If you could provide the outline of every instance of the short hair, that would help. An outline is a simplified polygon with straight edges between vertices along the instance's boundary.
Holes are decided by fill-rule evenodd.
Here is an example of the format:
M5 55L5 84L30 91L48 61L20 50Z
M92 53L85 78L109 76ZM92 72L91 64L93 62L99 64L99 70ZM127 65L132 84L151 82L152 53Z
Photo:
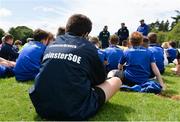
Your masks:
M70 32L76 35L77 36L82 36L83 34L90 33L92 28L92 23L90 19L86 16L81 14L75 14L71 16L68 20L68 22L67 22L65 31L68 32Z
M143 36L143 42L142 46L146 47L147 48L149 43L149 39L145 36Z
M33 37L35 41L39 41L39 42L44 39L48 39L49 37L49 33L43 30L39 29L38 29L34 31L33 36Z
M119 41L119 37L118 36L114 34L115 35L110 36L110 41L109 39L110 44L114 44L117 45Z
M99 40L98 37L92 37L88 40L93 44L99 44Z
M143 40L143 35L139 32L133 32L130 36L129 40L130 40L132 46L140 46L140 45Z
M50 40L54 40L54 36L50 31L49 34L48 38L49 42Z
M22 42L20 40L16 40L14 43L14 45L22 45Z
M123 40L122 42L122 46L128 46L128 40Z
M165 49L169 48L169 43L167 42L163 42L161 46Z
M6 42L10 39L14 39L14 37L10 34L6 34L4 37L4 42Z
M171 47L176 48L176 42L174 41L170 41L169 44Z
M152 32L148 34L148 38L151 44L152 43L157 43L157 34L153 32Z
M66 34L65 33L65 27L59 27L58 29L57 36L62 35Z

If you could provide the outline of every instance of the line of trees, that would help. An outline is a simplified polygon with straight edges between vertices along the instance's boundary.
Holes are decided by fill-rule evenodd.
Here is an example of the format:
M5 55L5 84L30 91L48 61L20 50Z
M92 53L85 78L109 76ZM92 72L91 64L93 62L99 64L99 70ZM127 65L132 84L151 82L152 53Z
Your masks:
M153 23L149 24L150 30L152 32L156 32L158 34L158 38L160 42L161 43L165 41L174 40L178 42L179 44L180 38L180 11L176 10L177 15L173 17L170 17L174 20L173 21L171 24L168 20L163 21L165 20L160 21L158 20L155 22L151 22ZM33 33L33 30L31 28L24 26L16 26L18 27L13 28L15 27L10 28L8 32L9 33L13 35L15 40L21 40L24 44L26 40L26 39L32 37ZM5 33L3 29L0 28L0 40L4 35Z

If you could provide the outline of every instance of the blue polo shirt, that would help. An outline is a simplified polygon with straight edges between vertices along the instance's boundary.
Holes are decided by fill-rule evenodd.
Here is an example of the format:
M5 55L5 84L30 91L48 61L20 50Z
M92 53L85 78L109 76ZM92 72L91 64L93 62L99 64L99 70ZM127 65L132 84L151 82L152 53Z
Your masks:
M111 45L111 46L107 48L104 50L106 58L108 62L107 67L106 65L106 70L109 71L114 69L118 69L118 64L121 59L123 55L123 53L122 49L118 48L117 46Z
M103 50L99 49L97 49L98 53L98 55L102 63L105 63L103 62L107 60L106 59L105 52Z
M41 43L42 42L34 41L30 41L29 43L25 44L24 48L22 49L18 58L16 62L16 64L14 70L16 80L21 81L23 81L34 80L34 79L39 72L40 66L41 66L41 62L46 46Z
M178 49L174 48L171 47L167 49L167 55L168 53L167 59L168 57L168 62L171 63L175 60L173 59L176 59L177 55L177 50Z
M153 53L149 50L143 47L139 46L135 47L133 47L125 51L123 56L120 62L121 65L125 64L125 69L124 73L125 79L132 83L139 84L139 85L144 83L148 81L149 77L151 74L151 63L155 62L155 59Z
M151 53L153 53L155 58L156 64L160 72L163 72L165 70L164 65L164 51L162 47L160 45L156 44L150 44L148 49L151 51L153 52Z
M75 36L67 32L65 35L59 37L52 43L46 48L43 59L42 63L42 67L40 68L40 72L37 76L35 80L35 86L31 89L30 94L31 99L36 111L41 117L56 120L79 120L86 119L96 113L99 107L98 102L99 98L97 94L94 90L93 87L102 83L105 81L105 71L102 63L98 55L96 47L83 37Z

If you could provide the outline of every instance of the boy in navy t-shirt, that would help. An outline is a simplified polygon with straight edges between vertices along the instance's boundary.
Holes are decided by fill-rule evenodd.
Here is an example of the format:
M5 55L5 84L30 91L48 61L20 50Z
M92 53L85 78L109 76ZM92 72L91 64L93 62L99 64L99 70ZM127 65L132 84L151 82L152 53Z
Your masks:
M48 44L48 41L49 33L43 30L39 29L37 29L36 31L35 29L33 36L34 40L27 43L26 43L21 51L19 56L16 62L16 65L14 69L15 77L17 81L23 81L34 80L34 79L39 72L40 66L41 66L41 62L43 55L44 52L47 44Z
M149 81L149 77L151 74L151 68L153 72L156 75L157 79L162 87L164 87L164 84L158 69L156 65L154 56L152 52L146 48L139 46L142 44L143 38L142 34L138 32L135 32L131 34L130 38L130 42L132 46L131 48L125 51L123 56L120 62L119 69L122 70L123 70L123 65L125 68L124 69L124 73L123 84L130 86L139 85L141 85ZM125 63L125 66L124 65Z
M118 46L117 48L117 45L119 41L119 39L117 35L113 35L110 37L109 44L110 42L110 46L104 50L108 64L107 63L106 68L107 72L108 72L114 69L118 69L118 64L121 59L123 55L123 53L122 48L121 50Z
M118 91L121 85L121 80L117 77L113 77L105 81L105 73L102 62L99 59L96 47L92 44L86 39L92 28L92 24L90 19L83 15L79 14L75 14L70 17L66 25L66 35L58 36L55 41L48 46L45 51L42 63L42 67L40 68L40 72L37 76L35 80L35 84L30 91L30 97L35 108L37 113L43 118L51 120L82 120L87 119L95 114L100 107Z
M148 38L150 43L149 46L149 50L153 52L155 58L156 64L161 74L163 74L165 70L164 63L164 51L162 47L157 43L157 34L152 32L148 34ZM155 75L152 73L151 77L152 77Z

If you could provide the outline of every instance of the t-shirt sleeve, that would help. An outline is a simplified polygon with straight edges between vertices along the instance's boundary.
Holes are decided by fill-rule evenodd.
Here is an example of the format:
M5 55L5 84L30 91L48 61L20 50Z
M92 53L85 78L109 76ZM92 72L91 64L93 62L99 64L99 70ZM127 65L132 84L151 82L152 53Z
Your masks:
M156 61L155 62L155 57L153 52L149 51L150 55L150 63L155 63Z
M100 84L104 82L106 77L104 65L103 64L100 60L98 56L97 50L96 52L95 49L93 50L89 53L89 63L91 71L90 72L91 76L90 77L92 84L92 86L95 86Z
M122 57L119 61L119 63L123 65L127 60L127 56L126 58L127 54L127 52L126 51L122 53Z

